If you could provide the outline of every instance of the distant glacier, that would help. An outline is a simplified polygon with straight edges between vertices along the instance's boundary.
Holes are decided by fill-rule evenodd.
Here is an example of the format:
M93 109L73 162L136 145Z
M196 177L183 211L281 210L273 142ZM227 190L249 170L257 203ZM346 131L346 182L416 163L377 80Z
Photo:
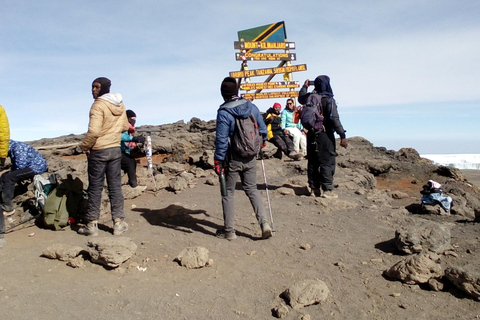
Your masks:
M454 167L460 169L469 169L480 170L480 154L425 154L420 156L431 160L434 164L439 165Z

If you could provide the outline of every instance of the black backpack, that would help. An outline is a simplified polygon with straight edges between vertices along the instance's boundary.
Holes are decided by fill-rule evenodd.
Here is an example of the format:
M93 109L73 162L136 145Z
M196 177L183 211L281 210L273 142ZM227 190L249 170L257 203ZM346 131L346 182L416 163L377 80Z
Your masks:
M263 139L259 131L258 125L252 113L250 116L244 119L235 117L235 129L233 137L231 141L231 147L233 153L241 158L247 159L255 157L259 152L263 143Z
M301 115L300 120L304 128L311 132L315 132L315 133L319 132L324 131L323 121L324 122L323 110L321 102L322 96L317 94L311 94L308 98L307 102L303 108Z

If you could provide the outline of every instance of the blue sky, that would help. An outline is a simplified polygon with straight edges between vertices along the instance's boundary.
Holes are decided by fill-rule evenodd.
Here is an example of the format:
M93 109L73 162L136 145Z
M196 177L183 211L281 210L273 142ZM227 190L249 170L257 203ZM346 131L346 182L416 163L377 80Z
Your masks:
M480 131L477 126L480 116L480 1L318 1L308 0L299 2L285 1L141 1L19 1L2 1L2 27L0 31L0 103L6 109L10 122L12 139L25 141L87 132L88 112L92 102L91 83L96 77L105 76L112 80L111 91L122 93L126 107L137 112L137 125L158 125L196 117L206 120L215 119L217 107L222 101L219 91L220 82L231 71L239 71L240 63L236 61L233 45L238 31L285 20L288 40L296 43L297 64L307 64L307 71L294 73L294 80L302 82L322 74L329 74L347 136L363 136L375 145L397 150L403 147L412 147L421 153L480 153ZM278 101L283 105L286 99L253 101L263 112ZM249 62L250 69L277 66L277 62L269 63Z

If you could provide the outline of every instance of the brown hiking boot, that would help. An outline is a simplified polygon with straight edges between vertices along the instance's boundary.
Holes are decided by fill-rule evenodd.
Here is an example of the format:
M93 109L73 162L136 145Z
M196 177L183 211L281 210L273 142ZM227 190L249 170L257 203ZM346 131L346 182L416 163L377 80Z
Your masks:
M216 233L216 237L221 239L225 239L231 241L236 239L237 237L235 231L227 232L226 233L225 229L218 229Z
M328 190L326 192L325 190L321 196L323 198L338 198L338 195L333 192L334 191Z
M263 239L267 239L271 237L272 235L272 229L269 223L267 222L265 222L261 224L262 233L262 237Z
M77 232L79 234L87 236L97 236L98 234L98 221L95 220L95 221L88 222L85 226L80 227Z
M113 234L117 236L122 234L126 231L128 230L128 225L124 220L124 218L118 218L114 220L114 223Z

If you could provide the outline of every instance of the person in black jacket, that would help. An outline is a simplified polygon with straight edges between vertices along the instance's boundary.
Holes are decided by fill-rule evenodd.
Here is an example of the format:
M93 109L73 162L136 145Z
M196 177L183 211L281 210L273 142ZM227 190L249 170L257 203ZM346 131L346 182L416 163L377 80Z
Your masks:
M314 82L315 90L308 94L308 88L310 81L306 80L299 93L298 100L300 104L307 104L313 95L319 95L321 100L321 106L324 118L323 123L324 129L318 132L307 132L307 139L308 175L308 184L315 196L321 196L325 198L335 198L339 197L333 191L334 187L333 178L335 172L336 160L336 149L334 131L340 136L340 145L345 148L347 147L347 141L344 129L340 121L333 91L330 85L330 78L324 74L316 78Z

